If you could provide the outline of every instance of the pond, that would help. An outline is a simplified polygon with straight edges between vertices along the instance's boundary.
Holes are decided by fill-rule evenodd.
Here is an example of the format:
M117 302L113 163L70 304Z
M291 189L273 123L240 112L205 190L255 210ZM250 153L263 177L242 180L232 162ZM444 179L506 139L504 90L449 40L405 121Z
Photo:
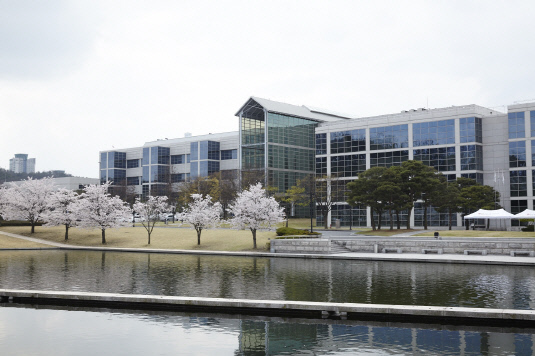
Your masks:
M0 251L0 288L64 291L83 291L160 295L310 301L534 309L535 273L531 267L338 260L317 260L297 258L263 258L144 253L90 252L50 250L46 251ZM135 354L184 355L218 354L223 355L306 355L408 355L419 354L442 355L535 355L535 330L486 326L461 326L362 321L312 320L171 312L158 312L71 307L32 306L5 303L0 305L0 349L6 354L49 355L93 355L98 354L131 355Z
M532 267L513 266L361 261L343 260L324 260L293 258L261 258L173 254L64 251L0 251L0 288L66 291L77 291L226 298L391 304L523 309L535 309L535 271Z
M185 313L155 312L56 307L33 307L0 304L0 348L5 355L77 355L81 356L100 355L263 355L414 355L531 355L535 352L533 330L484 327L472 327L370 322L326 322L306 320L209 315L194 315Z

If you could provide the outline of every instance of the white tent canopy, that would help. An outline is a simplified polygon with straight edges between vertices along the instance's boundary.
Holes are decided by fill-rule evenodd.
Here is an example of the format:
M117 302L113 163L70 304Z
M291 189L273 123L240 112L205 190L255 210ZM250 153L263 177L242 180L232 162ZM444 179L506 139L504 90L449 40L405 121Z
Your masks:
M503 209L491 210L479 209L479 210L471 214L464 216L464 219L518 219L518 217L508 212Z
M534 219L535 217L535 210L534 210L527 209L522 212L515 215L515 218L518 219Z

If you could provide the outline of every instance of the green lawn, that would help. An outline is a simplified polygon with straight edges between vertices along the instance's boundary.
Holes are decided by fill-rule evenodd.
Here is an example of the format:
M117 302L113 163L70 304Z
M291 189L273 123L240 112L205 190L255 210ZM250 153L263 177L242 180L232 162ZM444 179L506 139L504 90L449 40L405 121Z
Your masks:
M151 236L151 244L148 245L147 231L142 227L127 227L123 228L106 230L107 247L140 248L202 250L225 251L248 251L253 250L253 242L251 230L212 229L203 231L201 237L201 246L197 245L197 237L195 229L167 227L155 228ZM30 227L0 227L0 231L4 231L45 240L69 244L75 246L101 246L101 230L88 230L75 228L69 229L69 241L64 241L64 227L36 227L34 234L30 234ZM268 240L276 236L275 231L257 231L257 250L265 250ZM16 248L17 240L0 234L0 247L8 246ZM19 239L20 247L26 247L28 242Z

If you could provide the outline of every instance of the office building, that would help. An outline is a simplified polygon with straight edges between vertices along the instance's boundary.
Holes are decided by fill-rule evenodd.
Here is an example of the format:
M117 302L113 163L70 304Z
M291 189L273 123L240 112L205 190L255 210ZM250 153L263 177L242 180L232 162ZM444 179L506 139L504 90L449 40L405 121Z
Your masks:
M15 154L14 158L10 159L9 166L9 170L18 173L35 173L35 158L28 158L28 154Z
M101 180L125 181L127 185L134 185L138 194L156 193L168 181L178 184L192 177L205 176L215 172L238 174L256 173L265 184L276 187L279 192L284 192L302 178L310 174L331 176L344 183L357 179L359 173L376 166L390 167L408 160L419 160L441 172L451 181L458 177L467 177L492 187L501 194L501 206L515 214L527 208L534 209L535 171L535 103L514 104L507 107L507 113L475 105L456 106L434 109L422 108L403 111L399 113L368 117L358 117L306 106L296 106L251 96L236 114L239 119L239 131L233 132L150 142L138 148L101 152ZM343 225L370 226L370 211L365 207L350 207L341 199L335 203L329 218L329 223L339 218ZM447 217L430 207L428 212L429 226L447 226ZM411 218L411 226L423 226L423 205L417 203ZM462 219L458 215L453 225L462 226ZM386 216L382 224L390 223Z

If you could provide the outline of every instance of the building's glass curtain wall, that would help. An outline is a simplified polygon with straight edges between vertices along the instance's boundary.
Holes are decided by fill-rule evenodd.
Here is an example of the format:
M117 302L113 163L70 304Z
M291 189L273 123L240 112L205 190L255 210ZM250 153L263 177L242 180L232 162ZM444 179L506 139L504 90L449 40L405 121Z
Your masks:
M450 120L446 120L418 123L413 124L413 146L425 146L449 144L455 144L455 120L451 119Z
M378 127L370 128L370 150L394 149L399 148L404 148L408 147L408 124L400 125L382 127Z
M142 170L142 180L143 186L142 191L144 199L149 195L165 195L169 189L168 185L170 182L170 147L164 147L156 146L154 147L143 147Z
M190 143L190 174L191 178L204 177L211 175L220 171L220 143L215 141L200 141Z
M285 192L292 186L296 185L298 179L302 179L306 176L315 172L314 161L316 145L315 138L315 128L317 124L315 121L273 113L268 113L267 126L268 156L268 185L276 187L278 192Z
M126 161L126 153L120 152L111 151L111 152L101 152L100 171L100 178L101 184L111 181L113 185L120 186L126 184L126 170L127 166Z

